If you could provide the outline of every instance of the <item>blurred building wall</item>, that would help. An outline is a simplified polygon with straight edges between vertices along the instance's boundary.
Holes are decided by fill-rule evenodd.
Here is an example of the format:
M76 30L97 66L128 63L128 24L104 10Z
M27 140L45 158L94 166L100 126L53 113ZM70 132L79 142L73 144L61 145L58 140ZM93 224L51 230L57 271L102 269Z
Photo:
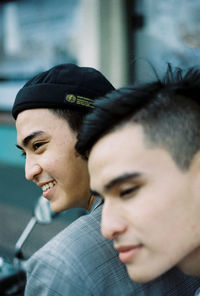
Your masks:
M87 65L95 67L104 73L111 81L115 87L121 87L130 83L131 79L129 74L128 57L129 44L128 35L129 30L128 26L127 3L129 1L123 0L81 0L81 4L82 26L80 35L81 43L79 54L79 63L82 65Z

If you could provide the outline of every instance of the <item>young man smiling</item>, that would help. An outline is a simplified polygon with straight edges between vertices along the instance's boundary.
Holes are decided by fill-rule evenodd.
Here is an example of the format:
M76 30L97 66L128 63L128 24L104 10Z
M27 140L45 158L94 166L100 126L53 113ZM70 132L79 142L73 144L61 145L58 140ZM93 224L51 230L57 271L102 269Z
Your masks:
M199 192L200 182L200 71L194 68L189 69L186 73L179 69L173 70L170 65L163 80L158 80L151 83L133 88L122 89L114 92L95 104L96 108L92 114L87 116L83 125L76 147L79 153L86 157L89 155L88 165L91 181L91 187L96 196L100 196L104 201L102 216L102 232L105 237L113 240L114 247L119 253L120 260L125 263L130 277L136 282L146 282L154 280L176 265L184 273L200 278L200 196Z
M52 210L60 212L72 207L83 207L89 210L90 214L82 217L74 222L33 255L27 266L27 284L25 294L27 296L66 295L72 296L106 295L110 296L115 295L161 295L165 292L174 295L191 295L197 284L196 280L184 276L175 270L171 271L152 283L147 285L137 284L131 281L127 274L125 267L119 260L116 252L112 246L112 242L105 239L100 233L101 202L98 198L94 199L90 194L89 179L87 164L75 150L76 137L85 115L93 109L93 99L102 96L113 89L112 85L108 82L104 76L95 69L66 64L57 66L43 73L39 74L27 83L18 93L13 108L13 115L16 120L18 146L26 156L25 170L26 178L42 188L44 197L49 200Z

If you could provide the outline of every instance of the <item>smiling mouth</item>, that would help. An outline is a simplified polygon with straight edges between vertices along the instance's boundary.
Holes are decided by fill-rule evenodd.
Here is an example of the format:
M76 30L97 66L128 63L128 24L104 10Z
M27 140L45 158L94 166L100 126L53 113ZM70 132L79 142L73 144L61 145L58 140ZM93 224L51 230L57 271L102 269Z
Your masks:
M48 183L47 183L41 187L44 194L46 192L52 188L56 185L56 181L54 181L56 180L52 181Z

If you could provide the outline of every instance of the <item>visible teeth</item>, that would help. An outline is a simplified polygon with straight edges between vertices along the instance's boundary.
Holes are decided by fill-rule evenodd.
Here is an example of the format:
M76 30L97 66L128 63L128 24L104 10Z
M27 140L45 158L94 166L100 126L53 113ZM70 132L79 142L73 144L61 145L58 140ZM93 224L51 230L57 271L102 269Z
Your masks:
M45 191L53 187L56 183L55 179L53 182L49 182L49 183L42 186L42 190Z

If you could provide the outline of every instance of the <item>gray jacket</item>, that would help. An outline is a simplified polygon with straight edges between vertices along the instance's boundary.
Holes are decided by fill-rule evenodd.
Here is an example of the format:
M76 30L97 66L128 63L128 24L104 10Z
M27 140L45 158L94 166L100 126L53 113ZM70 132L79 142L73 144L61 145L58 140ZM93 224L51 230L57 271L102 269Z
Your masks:
M146 284L140 284L132 282L129 278L124 265L119 261L117 253L112 246L112 242L103 238L100 232L100 224L102 205L97 201L91 213L81 217L71 224L50 241L30 258L28 263L27 282L25 296L113 296L143 295L150 296L163 295L172 296L179 295L189 296L194 295L195 291L200 285L200 280L191 278L184 275L175 269L170 271L156 280Z

